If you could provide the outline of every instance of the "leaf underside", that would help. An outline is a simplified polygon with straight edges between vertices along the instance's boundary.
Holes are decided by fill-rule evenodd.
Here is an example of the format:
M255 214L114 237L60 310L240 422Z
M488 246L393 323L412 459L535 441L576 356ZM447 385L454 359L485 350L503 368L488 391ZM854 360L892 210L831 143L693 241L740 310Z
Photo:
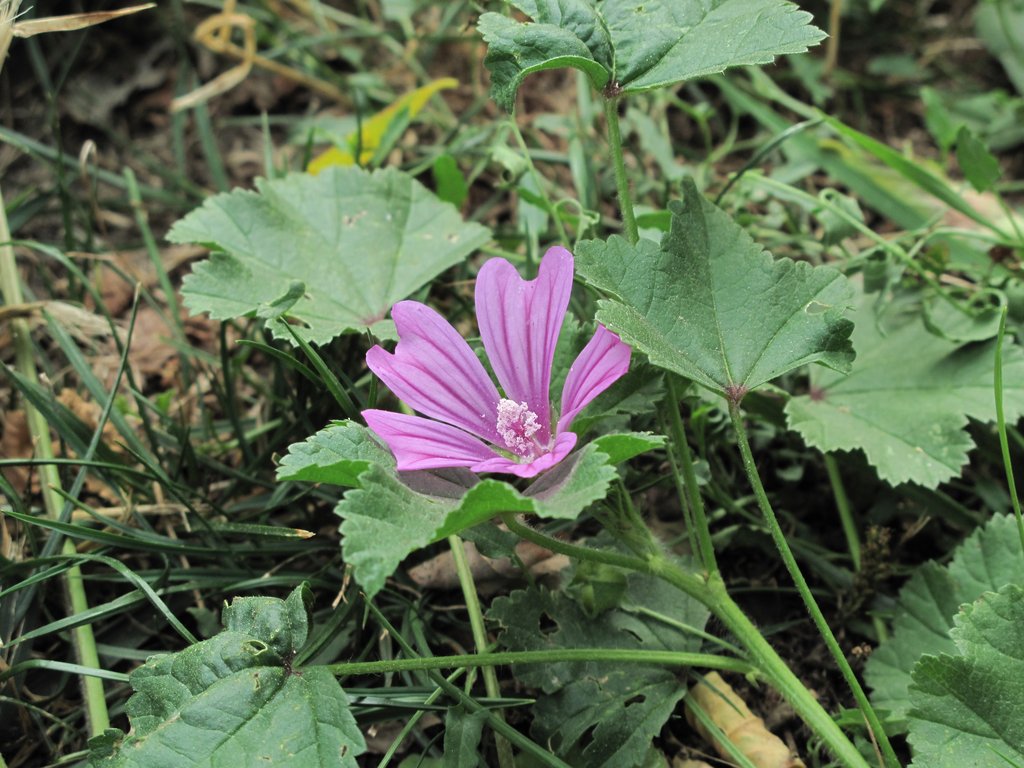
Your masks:
M511 0L511 4L533 20L523 23L493 12L481 15L478 28L488 45L485 64L492 72L492 95L499 105L511 112L517 88L528 74L546 69L572 66L584 72L597 90L613 83L620 92L640 92L721 72L730 67L771 63L777 55L800 53L824 39L824 32L809 24L812 15L783 0L630 0Z

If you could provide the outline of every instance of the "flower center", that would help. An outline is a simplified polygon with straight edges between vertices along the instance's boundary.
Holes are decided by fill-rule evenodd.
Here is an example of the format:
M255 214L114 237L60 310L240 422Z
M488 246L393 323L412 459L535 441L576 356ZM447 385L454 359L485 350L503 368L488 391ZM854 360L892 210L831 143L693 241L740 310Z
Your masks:
M540 429L537 414L529 409L526 402L515 403L511 400L502 398L498 403L496 428L509 450L519 456L531 459L535 457L539 447L533 437Z

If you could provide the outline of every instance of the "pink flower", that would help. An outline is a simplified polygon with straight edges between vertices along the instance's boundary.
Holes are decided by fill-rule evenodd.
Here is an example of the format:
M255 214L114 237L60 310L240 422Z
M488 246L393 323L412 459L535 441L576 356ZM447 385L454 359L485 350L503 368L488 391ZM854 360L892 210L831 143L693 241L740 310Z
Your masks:
M441 315L418 301L401 301L391 309L400 340L393 354L376 345L366 354L367 365L400 399L427 418L373 409L362 412L369 426L392 449L399 471L465 466L475 472L500 472L531 478L560 462L575 446L578 435L567 430L579 411L628 371L631 349L602 325L571 366L562 391L559 415L555 423L549 393L554 352L570 297L574 266L572 253L555 246L545 253L536 280L524 281L510 262L499 258L488 261L479 272L475 296L477 319L484 348L504 393L500 393L469 345Z

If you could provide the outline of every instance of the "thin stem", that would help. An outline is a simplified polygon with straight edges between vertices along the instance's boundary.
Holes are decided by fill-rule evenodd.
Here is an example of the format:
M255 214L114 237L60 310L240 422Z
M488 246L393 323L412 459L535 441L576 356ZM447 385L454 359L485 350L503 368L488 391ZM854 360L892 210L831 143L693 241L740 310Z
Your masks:
M7 306L22 304L23 297L2 194L0 190L0 289ZM101 734L110 726L102 679L84 676L82 683L88 724L92 735ZM15 368L29 381L38 381L38 376L34 359L29 327L24 319L18 318L11 321L15 348ZM23 405L34 447L39 459L47 463L54 459L49 426L44 416L25 399ZM59 491L61 484L56 464L44 463L40 468L42 497L48 516L55 520L60 518L63 502ZM72 642L76 655L83 666L102 669L91 624L84 624L72 630ZM80 567L74 565L65 572L63 579L71 615L83 613L89 609ZM64 539L61 553L71 556L78 554L72 540Z
M861 545L856 525L838 466L832 454L824 453L824 462L831 486L841 524L855 570L859 572L861 568Z
M1014 479L1011 459L1008 442L1003 399L1003 377L1002 350L1005 333L1005 327L1008 308L1004 303L1001 311L997 342L995 351L994 374L994 386L997 427L1002 455L1011 501L1017 521L1022 550L1024 552L1024 521Z
M619 97L606 94L604 101L604 110L608 132L608 138L612 156L616 185L625 234L630 243L635 244L639 238L638 229L624 161L623 147L618 112Z
M427 673L431 680L447 694L460 703L470 712L483 712L490 727L505 736L525 752L537 758L540 762L553 768L571 768L565 762L544 749L496 716L434 669L426 669ZM423 660L372 602L367 601L367 607L381 625L395 640L410 660Z
M817 603L797 563L769 501L757 471L739 406L736 401L729 400L729 410L748 479L757 498L768 529L805 605L848 685L867 723L883 753L885 764L891 768L899 768L900 764L877 715L862 688Z
M475 646L478 654L486 653L489 646L486 633L482 611L474 580L468 564L463 541L456 534L448 537L458 577L466 604ZM500 768L515 768L514 756L509 741L499 734L495 733L495 742ZM498 699L501 693L497 675L492 666L485 666L482 671L485 689L489 698ZM504 714L499 710L494 714L504 722Z
M675 667L689 667L724 670L746 675L756 671L751 664L742 660L714 654L605 648L569 648L539 651L502 652L394 659L377 661L340 663L325 665L337 677L444 669L479 668L492 671L495 666L509 666L519 664L543 664L573 662L606 662L648 664ZM490 698L501 698L488 694Z
M686 495L686 504L690 511L698 544L700 560L705 571L710 574L719 572L708 520L698 483L683 421L679 410L681 399L674 374L666 373L669 406L668 413L673 448L679 453L679 463Z
M547 212L551 215L559 234L559 239L567 246L571 244L568 235L557 208L550 200L545 190L542 178L535 166L528 146L516 122L512 119L511 124L513 133L527 163L530 173L535 185L547 208Z

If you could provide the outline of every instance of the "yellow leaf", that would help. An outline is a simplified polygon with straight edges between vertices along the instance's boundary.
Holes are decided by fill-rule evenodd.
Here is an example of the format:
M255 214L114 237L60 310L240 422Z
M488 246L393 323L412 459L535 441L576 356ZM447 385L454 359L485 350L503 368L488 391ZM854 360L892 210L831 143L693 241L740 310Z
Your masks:
M438 91L457 87L458 81L453 78L443 78L433 81L403 96L387 107L363 122L360 131L351 133L344 141L348 149L333 147L321 153L312 159L306 168L308 172L315 175L328 167L353 165L355 161L354 154L358 146L360 151L360 163L365 164L371 160L392 123L403 111L407 113L410 120L420 112L430 98Z

